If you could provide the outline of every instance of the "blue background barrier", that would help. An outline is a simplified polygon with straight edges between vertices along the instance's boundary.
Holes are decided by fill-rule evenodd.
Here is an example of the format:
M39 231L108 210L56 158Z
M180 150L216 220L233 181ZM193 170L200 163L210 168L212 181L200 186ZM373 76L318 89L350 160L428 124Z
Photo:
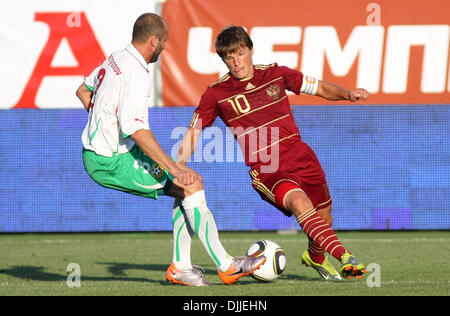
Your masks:
M293 106L293 112L303 138L315 151L325 170L333 202L334 228L340 230L414 229L450 229L450 105L384 105L380 106ZM18 109L0 111L0 178L0 232L74 232L97 231L170 231L173 199L168 197L161 197L156 201L100 187L90 179L84 170L81 155L81 136L88 114L83 110L42 110ZM274 230L299 229L294 217L288 218L261 199L251 186L251 180L235 142L231 141L222 122L218 119L212 128L204 132L201 142L190 166L204 176L208 207L213 211L219 230ZM167 153L173 153L192 115L193 107L180 108L150 108L150 125L156 137ZM209 162L212 157L218 161Z

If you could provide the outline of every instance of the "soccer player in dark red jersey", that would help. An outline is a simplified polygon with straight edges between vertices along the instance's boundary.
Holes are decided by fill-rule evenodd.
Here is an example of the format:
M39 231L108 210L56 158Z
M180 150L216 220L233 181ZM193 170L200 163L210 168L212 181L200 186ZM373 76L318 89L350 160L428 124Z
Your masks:
M210 85L203 94L199 104L195 111L188 130L182 141L178 160L186 162L193 153L197 139L204 128L212 125L216 118L220 117L233 133L243 152L246 164L251 168L250 173L254 188L264 200L276 207L288 216L294 215L309 241L308 249L302 254L302 262L316 269L325 280L337 280L354 277L361 278L366 271L365 266L352 254L344 248L332 228L331 199L324 172L313 150L302 140L294 120L286 91L314 95L330 100L347 100L351 102L368 99L369 93L364 89L347 90L335 84L304 75L300 72L277 64L265 65L254 65L252 58L254 51L253 44L247 32L241 26L227 26L218 36L215 43L216 51L229 69L229 73ZM340 275L324 255L326 251L341 262Z

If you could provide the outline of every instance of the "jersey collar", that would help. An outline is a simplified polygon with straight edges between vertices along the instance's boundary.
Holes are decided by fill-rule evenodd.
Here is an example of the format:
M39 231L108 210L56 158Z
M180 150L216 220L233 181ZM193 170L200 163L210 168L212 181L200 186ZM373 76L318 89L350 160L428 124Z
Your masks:
M134 57L138 60L140 64L144 67L147 72L149 71L149 66L143 57L131 43L125 49Z

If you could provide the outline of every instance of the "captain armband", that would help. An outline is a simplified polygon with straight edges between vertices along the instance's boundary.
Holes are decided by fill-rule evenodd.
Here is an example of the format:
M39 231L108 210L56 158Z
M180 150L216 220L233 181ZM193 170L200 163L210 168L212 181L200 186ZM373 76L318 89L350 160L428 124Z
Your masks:
M303 82L301 87L300 92L301 93L312 95L316 95L318 88L319 80L313 77L309 76L304 76L303 78Z

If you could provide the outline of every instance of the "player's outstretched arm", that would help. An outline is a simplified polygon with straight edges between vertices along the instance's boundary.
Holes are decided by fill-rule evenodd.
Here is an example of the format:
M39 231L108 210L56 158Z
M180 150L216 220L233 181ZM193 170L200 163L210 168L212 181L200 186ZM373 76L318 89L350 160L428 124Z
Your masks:
M348 100L352 102L363 100L367 99L369 96L369 92L362 88L358 88L354 90L348 90L337 85L333 83L321 80L319 80L318 87L316 95L324 98L328 100Z

